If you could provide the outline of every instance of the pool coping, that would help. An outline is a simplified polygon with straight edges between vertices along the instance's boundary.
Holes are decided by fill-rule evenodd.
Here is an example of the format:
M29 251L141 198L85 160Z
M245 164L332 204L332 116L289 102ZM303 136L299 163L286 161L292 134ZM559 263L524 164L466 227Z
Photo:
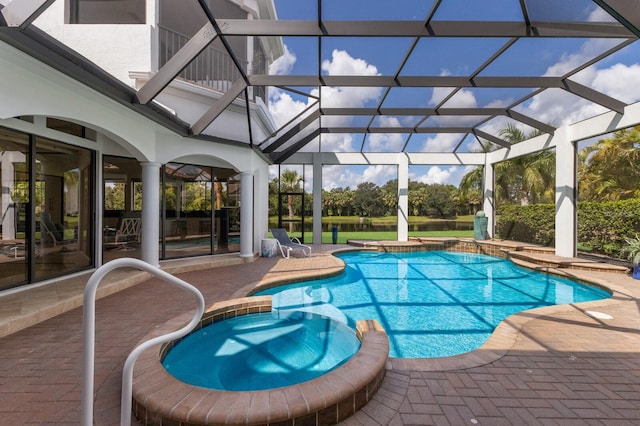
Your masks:
M357 353L343 365L315 379L294 385L274 389L246 392L212 390L184 383L170 375L162 366L161 358L172 345L155 346L143 352L134 367L133 395L133 413L144 425L193 424L222 425L271 424L276 423L280 425L308 424L323 425L335 424L351 416L371 399L380 386L385 375L389 348L387 335L376 320L362 320L357 322L356 332L362 344ZM222 319L239 315L271 311L271 296L258 296L234 299L216 303L207 309L198 328ZM190 320L190 314L185 314L170 320L145 336L141 341L145 341L178 328Z

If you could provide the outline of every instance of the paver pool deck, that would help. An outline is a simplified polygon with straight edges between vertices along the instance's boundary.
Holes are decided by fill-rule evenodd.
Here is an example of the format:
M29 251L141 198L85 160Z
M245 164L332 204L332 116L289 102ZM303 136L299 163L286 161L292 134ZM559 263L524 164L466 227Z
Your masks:
M595 281L614 289L614 297L601 301L544 308L508 317L483 348L461 356L434 360L389 360L385 379L372 401L342 424L351 425L505 425L522 424L567 425L571 424L622 425L640 424L640 282L625 274L564 268L560 270L576 278ZM71 299L81 297L82 285L70 284L64 286L42 286L0 297L0 331L7 335L0 338L0 425L53 424L77 425L80 420L82 335L82 307L68 310ZM115 288L113 293L97 300L95 399L95 423L99 425L118 425L122 366L126 357L144 335L166 321L193 309L191 297L159 280L129 272L106 277L115 283L137 278L138 283ZM313 257L259 258L247 263L229 261L226 266L183 272L175 263L172 272L202 290L208 306L222 300L243 296L259 282L339 271L342 265L328 252L341 246L313 246ZM54 300L67 305L65 312L43 321L27 315L23 321L36 323L22 330L18 320L24 312L45 312Z

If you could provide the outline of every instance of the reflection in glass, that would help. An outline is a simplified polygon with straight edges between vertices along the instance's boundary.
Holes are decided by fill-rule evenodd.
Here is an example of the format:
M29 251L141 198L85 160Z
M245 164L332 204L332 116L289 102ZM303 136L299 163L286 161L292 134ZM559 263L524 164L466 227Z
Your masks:
M0 199L0 267L3 271L0 275L0 290L8 288L27 281L29 248L28 233L28 218L27 209L30 197L28 173L29 155L28 136L23 134L0 128L0 185L2 189Z
M103 220L103 262L123 257L141 258L142 196L142 184L141 179L142 169L140 164L136 159L111 156L103 156L103 165L104 209Z
M35 236L36 240L35 279L40 280L65 274L91 266L93 262L91 233L92 225L92 180L93 154L88 150L37 137L35 146L36 176L36 198L33 204L36 224Z
M184 257L228 252L239 250L239 184L232 179L233 170L177 163L168 163L164 168L164 216L162 227L164 258Z

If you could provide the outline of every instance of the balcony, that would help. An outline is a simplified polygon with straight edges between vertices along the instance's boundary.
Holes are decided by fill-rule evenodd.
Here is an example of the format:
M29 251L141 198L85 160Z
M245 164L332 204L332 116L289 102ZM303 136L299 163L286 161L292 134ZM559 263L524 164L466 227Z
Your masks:
M206 48L186 67L180 73L178 77L196 84L222 92L228 91L234 82L242 77L232 58L225 50L210 46ZM159 26L159 67L164 66L189 40L188 36L172 30L163 26ZM258 97L265 99L265 87L253 87L249 89L250 100L255 102ZM254 72L266 70L264 58L253 62ZM250 65L246 58L237 57L245 73ZM258 50L254 57L261 58L265 57ZM240 97L244 99L244 93Z

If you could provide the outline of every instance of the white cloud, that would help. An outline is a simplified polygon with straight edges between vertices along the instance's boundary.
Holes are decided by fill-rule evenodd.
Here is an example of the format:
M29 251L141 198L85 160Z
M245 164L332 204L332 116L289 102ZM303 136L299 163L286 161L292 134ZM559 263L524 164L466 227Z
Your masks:
M393 134L375 133L371 133L367 139L368 143L365 147L365 151L382 152L398 152L404 147L406 135L402 134Z
M344 107L348 108L361 107L365 105L367 101L378 99L382 90L381 88L373 87L322 87L321 92L321 102L323 107ZM312 94L316 95L318 91L313 91Z
M296 55L289 51L289 50L285 44L284 49L284 54L278 58L272 63L269 66L269 75L285 75L290 74L297 60Z
M421 151L424 152L448 152L452 150L460 140L460 134L441 133L434 136L426 138L423 144Z
M323 189L328 191L334 188L346 188L355 189L360 183L367 182L372 182L379 186L386 184L390 180L397 178L397 166L385 165L368 166L363 170L357 166L332 165L323 167Z
M285 124L308 106L305 102L294 100L289 94L279 90L272 95L269 100L269 110L277 126L280 127Z
M335 165L328 166L324 166L322 171L323 177L323 188L328 191L335 188L346 188L355 189L358 184L362 182L362 176L354 172L355 171L347 166Z
M615 22L615 19L601 8L594 5L594 9L591 11L589 13L587 20L591 22Z
M609 68L598 71L593 78L591 87L608 95L627 103L632 103L640 100L640 64L636 63L628 66L624 64L618 63Z
M439 166L434 166L429 168L426 174L417 175L415 174L410 174L410 180L415 181L422 183L429 184L449 184L451 179L455 173L459 171L457 166L452 166L444 169Z
M443 105L447 108L473 108L477 106L477 101L474 94L468 90L462 89L457 92Z
M560 89L548 89L532 99L532 101L521 111L526 115L530 116L542 122L556 126L560 126L574 123L601 113L606 112L605 108L572 95Z
M357 149L359 152L360 146L355 149L353 139L350 134L334 134L328 133L322 135L321 150L324 152L355 152Z
M436 106L443 100L454 90L453 88L445 87L435 87L433 89L431 98L429 100L429 105L434 107Z
M589 118L607 111L605 107L571 95L561 89L548 89L536 97L520 111L543 122L558 126L570 124ZM606 68L598 69L597 64L578 73L572 77L574 81L627 103L631 103L640 100L640 64L627 64L618 63ZM561 75L606 49L612 47L612 43L617 43L617 40L587 40L578 52L564 56L561 61L549 67L544 75Z
M349 55L346 51L334 49L332 53L332 60L323 60L321 67L328 75L379 75L376 67L361 59L356 59Z
M317 97L321 95L321 100L323 107L362 107L369 101L378 99L383 89L376 87L322 87L321 90L313 89L310 94ZM344 50L333 50L331 60L323 60L322 69L330 75L379 75L377 68L363 60L351 56ZM315 98L310 98L305 102L301 100L296 100L290 95L282 91L276 91L269 101L269 109L277 125L282 126L307 107L310 103L315 102ZM322 151L355 152L351 135L339 134L322 134ZM296 62L296 55L285 47L285 55L279 59L280 63L271 70L275 73L283 73L290 72ZM328 117L324 125L347 126L351 124L350 117ZM390 143L399 144L393 138ZM361 149L358 145L357 150Z
M387 165L376 165L367 167L362 174L362 182L372 182L379 186L383 185L392 179L397 179L397 166Z

